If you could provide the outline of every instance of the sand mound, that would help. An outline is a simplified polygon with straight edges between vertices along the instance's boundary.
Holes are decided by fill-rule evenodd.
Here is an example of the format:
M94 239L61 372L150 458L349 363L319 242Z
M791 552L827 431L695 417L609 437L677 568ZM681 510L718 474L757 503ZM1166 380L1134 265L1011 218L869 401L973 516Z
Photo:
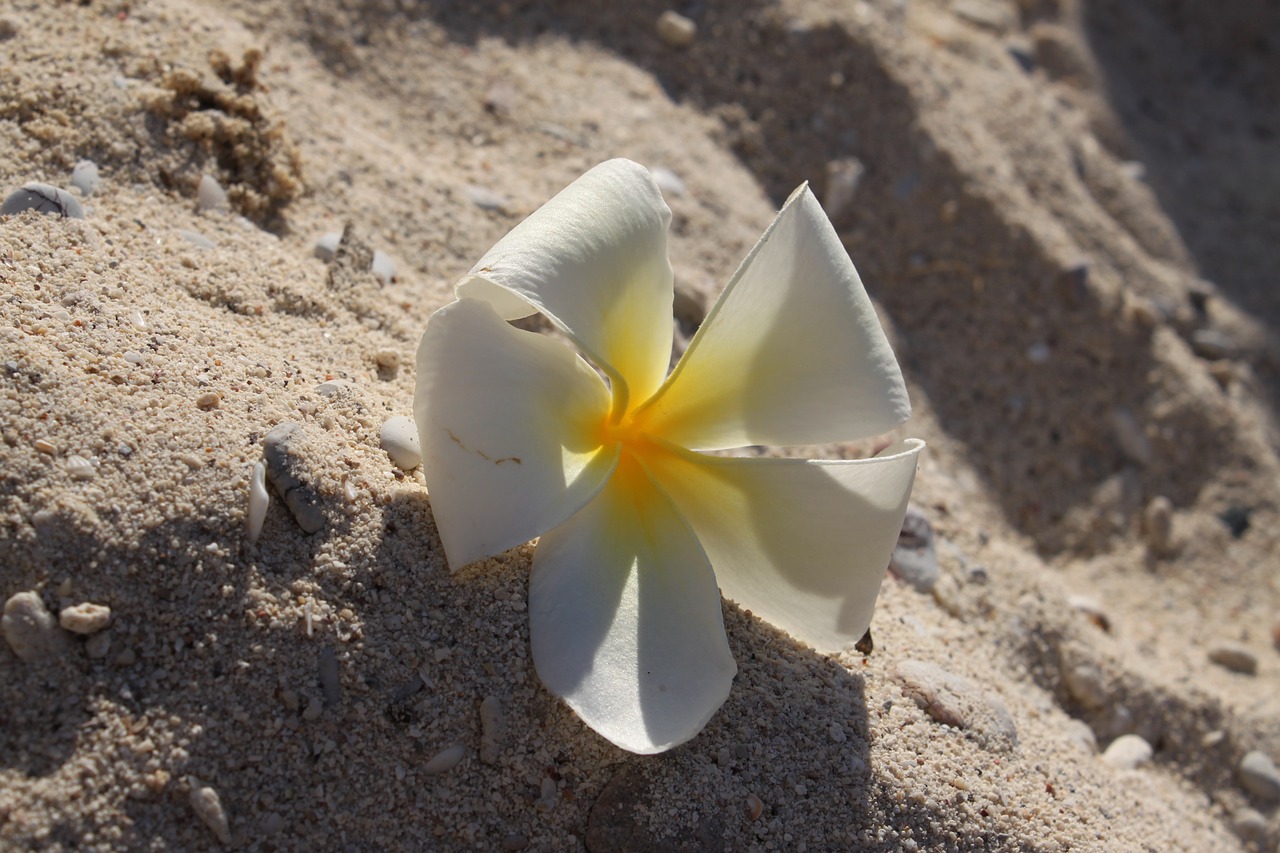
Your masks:
M662 3L443 4L149 0L139 3L9 4L0 26L0 192L34 181L67 188L78 161L93 160L102 178L76 220L30 212L0 217L0 598L11 599L0 657L0 847L49 850L779 849L1272 849L1280 835L1272 760L1280 759L1280 660L1275 653L1280 305L1269 277L1278 264L1275 21L1257 20L1255 5L1006 1L692 3L693 43L679 48L657 34ZM818 655L727 602L724 616L740 671L726 706L692 743L652 759L618 752L540 687L529 660L525 604L529 547L451 577L442 560L421 475L396 468L378 442L381 424L412 409L412 354L430 313L451 298L451 283L505 231L587 167L616 155L664 169L685 325L724 282L794 185L809 179L828 209L892 333L918 414L902 432L929 440L914 500L934 532L938 579L884 584L871 654ZM309 536L277 496L256 545L246 538L249 480L269 430L296 422L288 455L324 526ZM316 238L352 226L331 265L313 255ZM368 271L374 249L395 262L393 278Z

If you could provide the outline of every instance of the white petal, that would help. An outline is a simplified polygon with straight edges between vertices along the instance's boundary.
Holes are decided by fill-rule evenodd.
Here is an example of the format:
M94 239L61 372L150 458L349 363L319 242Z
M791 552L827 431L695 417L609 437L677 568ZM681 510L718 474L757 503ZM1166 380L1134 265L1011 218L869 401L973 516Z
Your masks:
M647 168L619 158L598 165L573 182L500 240L458 285L457 295L488 300L506 320L541 311L566 333L585 354L609 374L625 401L628 388L631 401L645 400L662 383L670 359L672 339L672 271L667 255L667 230L672 215Z
M726 699L736 669L723 629L720 598L711 568L695 537L668 500L625 454L608 485L578 515L540 540L535 556L529 591L531 651L540 678L551 692L563 697L588 725L621 748L644 754L664 751L695 736Z
M647 404L646 431L687 448L705 449L763 445L812 444L853 440L886 432L909 417L910 408L902 375L865 290L836 233L807 186L801 186L793 195L732 279L658 396Z
M878 592L903 521L923 441L907 440L891 447L875 458L852 461L816 461L789 459L713 457L675 449L645 455L644 464L659 485L666 489L696 533L710 559L724 596L826 653L856 642L868 628Z
M609 391L596 373L569 348L542 336L511 328L484 301L462 300L443 307L431 317L418 350L414 411L423 453L423 467L435 520L449 563L455 568L505 550L546 532L583 507L603 484L616 460L617 451L600 449L601 429L610 409Z

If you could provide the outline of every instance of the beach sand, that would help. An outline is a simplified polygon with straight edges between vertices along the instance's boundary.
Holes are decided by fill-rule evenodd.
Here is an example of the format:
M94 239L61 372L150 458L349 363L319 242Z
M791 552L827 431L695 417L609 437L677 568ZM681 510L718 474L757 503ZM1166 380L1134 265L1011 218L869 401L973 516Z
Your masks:
M1277 15L1234 0L1198 5L1033 0L712 2L677 5L697 27L688 46L658 32L661 2L397 3L386 0L155 0L61 3L20 0L0 6L0 193L36 181L71 190L85 216L0 215L0 587L14 626L0 649L0 848L8 850L1276 850L1280 779L1262 756L1280 762L1280 430L1280 296ZM451 575L444 562L421 472L399 470L379 444L382 423L411 412L416 341L454 283L506 231L591 165L618 155L658 168L673 212L672 253L687 333L794 187L807 179L825 204L881 313L906 375L916 415L894 435L928 441L912 502L932 528L939 577L914 584L888 577L873 622L874 652L822 656L726 601L723 614L739 672L727 702L692 742L656 757L631 756L607 743L540 686L529 659L525 600L532 545ZM245 534L250 479L268 431L297 422L289 458L317 500L322 529L309 535L275 493L256 545ZM101 172L91 196L70 187L74 166L86 158ZM352 227L333 263L315 257L316 239ZM227 209L198 205L204 174L226 190ZM787 450L800 455L866 455L866 444ZM372 249L395 262L390 282L367 270Z

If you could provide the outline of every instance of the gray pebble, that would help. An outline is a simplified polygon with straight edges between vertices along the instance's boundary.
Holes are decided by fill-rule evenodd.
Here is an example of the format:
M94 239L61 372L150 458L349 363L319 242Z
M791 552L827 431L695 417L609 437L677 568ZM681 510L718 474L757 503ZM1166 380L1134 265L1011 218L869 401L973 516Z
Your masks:
M516 832L507 834L503 839L502 844L502 849L513 853L524 850L528 847L529 841L527 837L521 833Z
M1191 346L1196 355L1207 360L1216 360L1230 357L1235 349L1234 343L1231 338L1221 332L1211 329L1197 329L1191 333L1190 340Z
M313 248L313 253L315 257L327 263L331 261L341 240L342 235L341 232L328 232L317 239Z
M336 398L347 394L351 394L359 391L360 386L356 383L345 379L331 379L315 387L316 392L328 398Z
M307 473L299 455L305 442L305 434L300 424L289 422L273 428L264 439L264 457L267 468L267 476L290 510L300 527L308 534L314 533L324 527L326 522L318 492L306 482Z
M339 672L339 663L333 647L325 646L320 649L318 656L318 680L327 706L337 706L341 699L341 690Z
M36 182L30 182L9 194L0 207L0 215L10 215L28 211L35 211L41 213L56 214L64 218L84 219L84 211L79 201L70 193L47 184Z
M210 211L225 211L229 209L229 203L226 193L217 180L206 174L201 177L197 190L197 210L201 212Z
M468 184L463 190L470 201L482 210L493 211L503 211L508 202L505 196L492 190L482 187Z
M1120 405L1112 411L1112 425L1116 440L1125 456L1144 468L1151 463L1154 452L1149 439L1131 410Z
M1269 756L1257 749L1244 755L1238 767L1238 775L1241 785L1253 796L1268 803L1280 800L1280 772Z
M382 426L379 433L381 447L388 455L396 466L408 472L422 463L422 457L419 435L414 420L405 416L396 416L387 420Z
M891 557L889 569L899 579L910 584L921 592L930 592L939 578L939 567L934 536L931 525L920 509L913 504L908 506L898 541Z
M1150 744L1143 738L1135 734L1125 734L1115 739L1107 748L1102 756L1103 762L1117 769L1135 769L1150 762L1153 756L1153 750Z
M109 654L111 643L111 632L107 631L103 631L92 635L88 638L85 644L85 651L89 658L94 659L103 659Z
M1015 723L1007 708L999 698L984 691L961 676L951 673L932 663L914 660L907 660L898 665L891 676L902 685L904 693L937 722L971 732L983 747L1004 751L1016 750L1018 741Z
M431 758L422 768L423 772L428 775L437 775L447 772L457 766L466 755L466 747L461 744L454 744L444 749Z
M695 42L697 28L694 21L672 10L667 10L662 13L657 20L655 28L659 39L665 44L670 47L681 49L691 46Z
M1249 649L1241 644L1227 642L1218 644L1209 649L1208 657L1212 662L1233 672L1249 675L1256 675L1258 664L1256 655Z
M1260 848L1264 846L1267 839L1268 826L1265 816L1256 810L1248 807L1244 807L1232 812L1231 822L1232 828L1243 840Z
M73 169L70 181L71 185L80 191L83 196L87 197L95 193L101 183L97 165L92 161L87 159L78 161Z
M38 662L58 652L64 639L58 628L57 621L45 606L39 594L33 591L16 593L6 601L0 624L6 640L13 651L21 659L29 663Z

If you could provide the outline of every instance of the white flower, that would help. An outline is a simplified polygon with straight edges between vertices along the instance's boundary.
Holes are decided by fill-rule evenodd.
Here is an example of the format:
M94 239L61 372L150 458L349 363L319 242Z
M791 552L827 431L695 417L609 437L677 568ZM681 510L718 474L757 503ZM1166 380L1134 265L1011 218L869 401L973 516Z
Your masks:
M671 214L647 169L615 159L590 170L505 236L457 286L458 299L432 315L418 351L415 408L434 518L450 565L456 568L539 537L528 590L532 656L541 681L605 738L634 753L658 753L694 737L726 699L736 670L722 624L720 593L822 651L837 650L857 641L868 627L884 571L902 523L922 441L904 440L871 459L840 461L712 456L697 450L852 441L885 433L911 414L902 375L856 272L811 191L799 188L732 278L671 375L673 277L665 242ZM580 351L504 322L536 312L544 314Z

